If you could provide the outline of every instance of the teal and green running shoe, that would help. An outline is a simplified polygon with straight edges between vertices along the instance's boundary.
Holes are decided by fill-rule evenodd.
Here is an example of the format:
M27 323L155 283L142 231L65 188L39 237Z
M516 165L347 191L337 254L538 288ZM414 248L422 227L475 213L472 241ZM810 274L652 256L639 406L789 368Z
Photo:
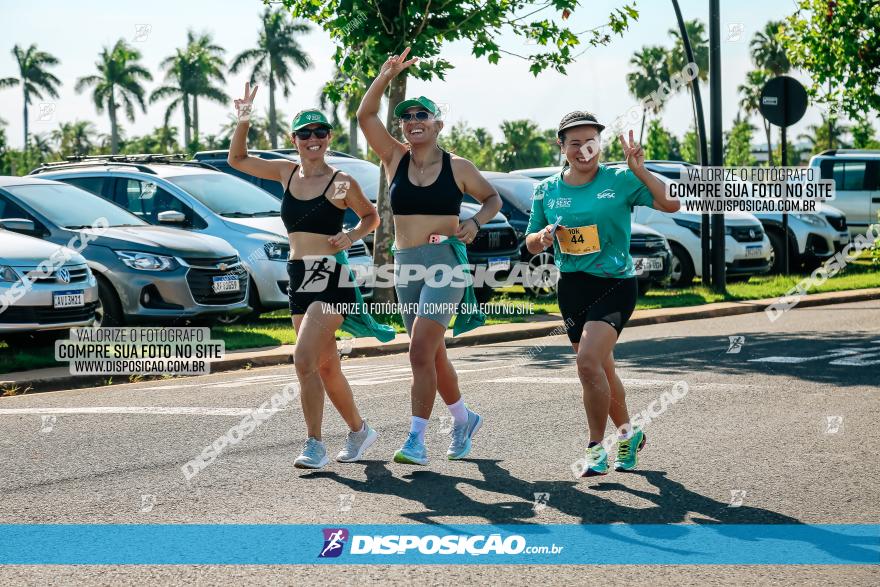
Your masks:
M638 461L637 454L644 446L646 442L646 437L642 430L637 428L633 433L629 440L621 441L618 442L618 449L617 458L614 467L615 471L632 471L637 465Z
M589 477L593 476L606 475L608 471L608 460L607 453L601 443L600 443L587 448L584 467L580 477Z

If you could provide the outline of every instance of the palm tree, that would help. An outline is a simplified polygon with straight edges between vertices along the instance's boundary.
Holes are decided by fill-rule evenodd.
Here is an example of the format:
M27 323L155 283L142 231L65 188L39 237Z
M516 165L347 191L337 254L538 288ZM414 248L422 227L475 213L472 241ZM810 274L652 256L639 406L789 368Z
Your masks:
M87 155L94 147L94 139L96 132L92 123L88 121L75 121L67 123L60 123L59 128L51 133L51 137L57 143L57 151L62 158L71 155Z
M512 121L503 121L500 126L505 140L497 145L496 152L500 170L509 171L513 169L544 166L550 163L551 157L549 149L544 136L535 122L528 120L516 120Z
M250 79L251 83L258 82L269 83L269 128L277 128L276 91L280 85L285 98L290 95L290 88L294 85L293 76L294 66L306 71L313 63L294 36L310 31L310 26L305 23L292 21L286 12L267 8L262 17L262 29L260 33L257 48L244 51L235 57L230 66L230 73L236 73L248 63L253 63ZM277 135L273 132L269 137L272 148L277 148Z
M198 98L202 97L220 103L229 102L229 96L221 89L214 85L214 81L226 84L222 69L226 66L223 57L225 49L213 43L210 33L195 34L191 29L188 33L187 53L190 57L190 65L193 78L189 80L191 84L192 106L192 119L193 137L195 141L199 141L199 119Z
M771 72L775 77L786 73L792 68L786 53L785 46L779 38L779 34L784 25L783 21L768 21L763 30L756 33L749 44L752 58L758 68L765 69Z
M737 90L742 96L738 106L748 115L752 115L760 112L760 99L762 90L764 85L770 76L770 72L762 69L759 69L748 72L745 84L740 85ZM773 166L773 153L771 141L771 127L769 122L765 117L761 116L767 142L768 154L768 162L769 166Z
M635 71L628 73L626 77L629 91L639 100L646 98L659 89L663 83L669 84L668 54L665 48L658 46L646 46L640 51L634 54L629 63L636 67ZM650 109L652 113L657 114L663 109L663 100L655 100ZM644 107L639 142L642 142L646 117L649 109Z
M119 132L117 109L123 105L129 122L134 122L134 104L139 105L143 113L147 112L144 100L144 89L140 82L153 80L151 73L137 62L141 59L141 53L121 39L111 48L104 47L96 64L99 74L82 77L76 83L75 90L78 94L88 87L93 87L92 98L98 113L102 114L106 107L109 115L111 131L110 140L110 150L113 155L119 152Z
M797 140L802 140L809 144L809 151L814 154L819 152L827 148L848 148L849 144L842 139L851 130L849 126L843 123L839 124L836 115L830 115L822 114L820 124L807 125L807 132L799 135Z
M61 83L59 79L48 71L48 67L59 64L59 60L51 54L40 50L33 44L24 51L17 43L13 48L12 53L17 62L19 70L19 78L12 82L10 78L4 78L3 82L6 86L20 83L22 85L24 106L23 111L24 133L24 146L27 150L29 133L28 118L28 106L32 103L33 97L44 99L43 92L50 97L58 98L57 88Z
M52 139L44 133L33 134L31 148L34 153L37 154L41 163L52 157L53 149L50 140Z
M191 67L191 61L186 49L176 49L175 54L164 59L159 65L165 70L165 85L155 89L151 94L149 100L151 104L171 97L172 101L167 106L164 119L164 126L168 126L171 117L178 106L182 107L184 120L183 128L185 149L191 142L191 132L192 122L190 108L190 99L192 95L191 81L194 76Z
M345 112L345 116L348 127L348 153L359 158L360 154L358 146L358 125L356 113L368 85L364 84L351 85L354 89L343 94L341 102ZM334 126L341 125L338 109L339 104L332 102L328 93L325 88L319 96L319 107L329 112ZM340 82L343 78L337 67L334 72L334 82Z
M698 73L695 83L708 80L708 71L709 49L705 26L698 18L685 23L685 29L690 43ZM678 28L669 29L669 33L675 40L674 48L668 53L670 73L680 73L688 64L687 58L682 37ZM685 87L689 97L694 118L694 124L697 125L697 113L691 84L687 83ZM683 88L679 87L678 92ZM699 151L699 144L696 149Z

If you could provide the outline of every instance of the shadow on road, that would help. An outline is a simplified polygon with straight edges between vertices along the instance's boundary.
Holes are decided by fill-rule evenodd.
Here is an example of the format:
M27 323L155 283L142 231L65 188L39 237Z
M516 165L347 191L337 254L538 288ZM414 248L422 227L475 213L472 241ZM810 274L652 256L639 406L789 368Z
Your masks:
M626 377L649 371L653 376L667 372L680 380L682 371L707 372L724 377L759 375L777 375L811 382L832 384L837 387L860 386L877 386L876 370L880 367L880 342L880 332L817 332L807 333L744 333L744 340L734 343L726 336L692 336L618 342L614 351L622 376ZM491 360L510 360L512 364L535 370L553 372L554 376L576 376L573 351L569 345L550 344L550 339L537 339L532 343L525 342L516 346L498 346L492 348Z
M802 524L799 520L773 511L744 505L736 507L689 490L683 484L670 480L663 471L640 471L627 474L642 476L657 489L656 493L631 488L619 482L601 482L592 486L576 481L528 481L512 476L499 460L476 459L466 461L477 466L482 479L446 475L430 470L416 470L402 477L394 476L383 461L366 461L366 480L349 479L329 470L304 475L302 479L330 479L358 492L390 496L421 503L424 510L401 515L414 522L448 527L438 518L461 517L463 523L474 523L474 518L493 524L523 524L525 533L541 533L541 515L534 506L535 493L549 493L547 506L578 519L580 524L607 525L607 537L627 542L632 540L614 532L614 523L640 525L654 524L681 525L682 536L688 532L687 524L710 525L722 535L735 524ZM874 552L864 546L877 546L869 539L859 540L815 527L808 544L844 560L861 560ZM609 492L628 493L652 503L650 507L625 507L600 495ZM492 503L479 502L467 496L460 488L465 485L481 490L509 496L510 499ZM770 530L763 537L759 526L750 540L778 539L779 535ZM651 547L672 552L679 551L650 542ZM651 527L647 526L638 530L651 539ZM591 527L591 531L602 532L600 528ZM741 533L731 533L741 539Z

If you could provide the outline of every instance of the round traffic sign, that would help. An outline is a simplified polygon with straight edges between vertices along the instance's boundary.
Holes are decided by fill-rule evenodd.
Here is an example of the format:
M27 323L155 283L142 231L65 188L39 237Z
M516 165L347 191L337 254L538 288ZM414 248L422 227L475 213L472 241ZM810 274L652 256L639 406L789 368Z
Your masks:
M789 76L778 76L768 81L762 88L759 107L760 112L768 121L777 126L786 127L793 125L803 117L807 106L807 92L801 83Z

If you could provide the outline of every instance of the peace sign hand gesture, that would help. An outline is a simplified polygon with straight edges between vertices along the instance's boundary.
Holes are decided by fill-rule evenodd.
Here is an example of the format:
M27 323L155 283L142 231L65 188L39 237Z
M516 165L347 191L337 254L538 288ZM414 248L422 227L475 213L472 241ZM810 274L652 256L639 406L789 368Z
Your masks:
M644 151L641 145L634 141L634 135L632 129L629 132L629 141L625 140L623 134L619 135L619 139L628 165L631 171L637 172L644 169L644 164L645 158Z
M253 100L256 94L258 87L256 84L251 93L250 82L245 82L244 97L240 99L235 99L234 104L239 122L244 122L249 121L250 116L253 106Z
M382 66L380 71L380 75L387 75L388 79L392 79L405 69L418 62L419 58L417 57L407 60L406 57L409 53L411 47L407 47L402 54L390 56Z

